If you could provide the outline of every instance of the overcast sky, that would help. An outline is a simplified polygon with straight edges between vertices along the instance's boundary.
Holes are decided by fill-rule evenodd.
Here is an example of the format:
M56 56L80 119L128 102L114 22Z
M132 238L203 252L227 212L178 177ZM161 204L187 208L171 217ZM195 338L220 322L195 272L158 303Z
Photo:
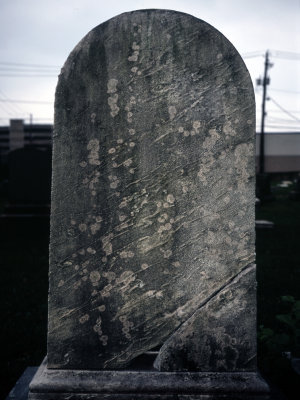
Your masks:
M53 102L58 73L70 52L84 35L97 25L123 12L139 9L152 8L172 9L191 14L211 24L228 38L244 58L255 86L256 78L263 74L265 52L270 49L271 61L274 65L270 70L271 85L267 88L270 99L267 103L267 130L300 130L300 0L182 0L164 1L112 0L108 1L98 0L0 0L0 125L7 125L10 118L25 118L29 123L29 115L33 114L33 123L53 123ZM260 126L261 86L256 89L257 113L257 126Z

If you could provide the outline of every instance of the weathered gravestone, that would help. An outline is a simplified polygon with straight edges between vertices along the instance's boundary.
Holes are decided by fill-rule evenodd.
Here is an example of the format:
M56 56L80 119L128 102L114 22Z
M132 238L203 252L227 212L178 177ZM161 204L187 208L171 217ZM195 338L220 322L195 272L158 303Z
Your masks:
M56 92L50 258L48 357L31 386L30 399L50 399L83 398L102 399L163 398L211 398L235 393L236 398L257 398L268 390L256 371L256 328L254 228L254 139L255 116L253 90L249 75L241 58L225 37L207 23L183 13L161 10L144 10L123 14L96 27L73 50L62 70ZM138 357L154 349L158 349L153 368L149 371L135 368Z

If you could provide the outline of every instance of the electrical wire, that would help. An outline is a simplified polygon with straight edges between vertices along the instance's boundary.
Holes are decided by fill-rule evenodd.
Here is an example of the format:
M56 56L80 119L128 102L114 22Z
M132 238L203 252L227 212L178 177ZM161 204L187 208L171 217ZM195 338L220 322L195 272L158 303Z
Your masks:
M30 75L22 74L24 75L18 74L1 74L0 72L0 77L22 77L20 78L26 77L31 78L42 77L46 78L53 77L57 78L59 76L57 75Z
M291 60L300 60L300 53L284 51L276 50L270 50L271 56L278 58L288 59Z
M264 55L264 52L262 51L252 51L254 52L250 52L241 54L242 58L249 58L260 57Z
M282 89L270 88L268 89L271 91L273 91L287 93L296 94L300 94L300 91L295 91Z
M270 97L268 98L279 108L285 113L298 122L300 122L300 119L299 119L291 113L285 109L278 103L272 98Z
M5 102L9 103L12 108L14 108L14 112L17 114L20 113L26 113L22 107L21 107L17 104L13 106L11 104L11 100L0 88L0 92L3 98L4 98L4 102ZM3 100L0 101L3 102ZM15 111L16 109L17 111L17 112Z
M28 67L47 68L47 69L52 68L59 69L62 67L60 66L49 65L33 64L18 63L12 62L0 62L0 65L12 66L19 67Z
M47 101L43 101L27 100L15 100L9 99L11 100L6 100L0 99L0 102L14 103L18 103L33 104L41 104L48 105L53 104L53 102Z

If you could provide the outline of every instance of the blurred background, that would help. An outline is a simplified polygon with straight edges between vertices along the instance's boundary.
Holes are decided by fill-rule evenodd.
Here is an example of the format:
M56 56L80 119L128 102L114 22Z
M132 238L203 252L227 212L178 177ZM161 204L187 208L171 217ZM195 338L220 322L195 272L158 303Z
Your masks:
M259 366L263 374L289 399L299 382L300 332L300 127L300 0L220 0L126 1L112 0L108 3L100 0L0 0L0 251L0 293L2 361L0 368L0 398L5 397L28 365L39 365L46 353L47 291L51 165L54 97L58 74L71 50L95 26L123 12L146 8L160 8L176 10L191 14L209 23L225 35L241 54L251 75L256 96L257 228L258 332Z

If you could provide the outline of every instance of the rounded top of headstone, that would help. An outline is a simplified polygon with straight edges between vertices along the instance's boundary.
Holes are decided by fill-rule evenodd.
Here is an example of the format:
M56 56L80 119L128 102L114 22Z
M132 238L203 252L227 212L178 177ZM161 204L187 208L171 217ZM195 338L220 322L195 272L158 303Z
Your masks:
M141 27L143 25L143 32L147 26L146 37L150 37L152 33L155 33L155 39L156 43L150 40L146 40L149 51L154 51L155 47L160 47L166 40L170 43L176 41L181 32L185 30L194 32L194 38L191 36L191 43L195 40L200 40L200 42L207 42L208 38L212 45L221 44L232 52L231 57L238 57L243 64L243 62L239 54L229 40L218 30L208 23L196 17L186 13L173 10L163 9L141 9L120 14L100 24L91 30L76 46L68 58L61 72L67 74L74 68L74 57L88 48L92 42L100 40L112 40L111 34L115 42L123 42L123 35L131 32L133 39L136 38L142 34ZM176 32L173 31L174 24L176 24ZM218 54L219 58L222 55ZM116 51L118 47L116 44Z

